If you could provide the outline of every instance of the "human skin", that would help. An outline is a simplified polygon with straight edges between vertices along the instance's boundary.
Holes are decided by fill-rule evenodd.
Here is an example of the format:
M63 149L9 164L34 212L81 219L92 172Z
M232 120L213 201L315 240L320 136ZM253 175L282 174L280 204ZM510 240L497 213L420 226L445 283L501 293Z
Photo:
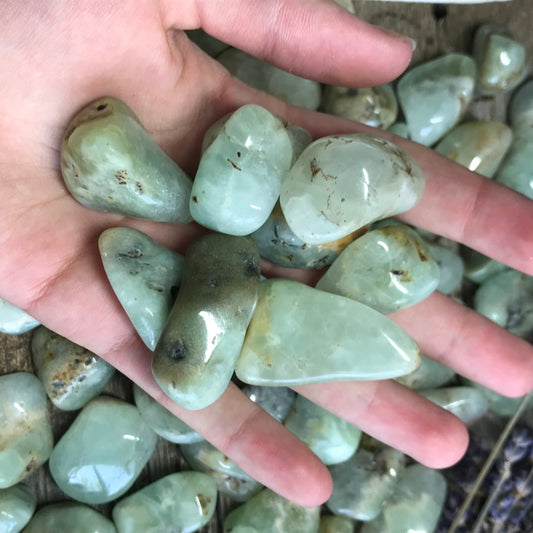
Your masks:
M0 1L2 16L0 22L0 167L1 227L0 296L30 313L49 328L103 357L201 434L262 483L299 504L312 507L325 501L331 492L331 479L326 468L302 443L231 384L215 404L199 411L188 411L171 402L155 384L150 368L152 354L137 336L106 279L97 248L98 235L111 226L128 226L140 229L163 244L183 254L189 243L206 230L196 225L173 226L91 211L78 204L68 193L59 172L59 149L66 124L79 109L102 95L123 99L134 111L158 144L192 176L198 163L201 140L206 129L221 116L245 103L257 103L312 132L314 138L335 133L375 131L356 123L291 107L242 84L192 44L181 30L201 27L214 36L293 72L328 84L369 87L394 79L409 65L412 45L406 40L365 24L329 0L148 0ZM398 143L420 163L428 181L422 202L400 219L463 243L533 276L533 267L533 204L522 196L465 169L428 149L385 132L378 133ZM457 418L393 381L332 383L297 387L297 392L432 468L447 467L459 459L467 446L467 430ZM426 355L503 394L519 397L533 387L533 350L529 344L439 293L391 317L415 338ZM283 276L313 284L318 274L281 269L264 263L265 276Z

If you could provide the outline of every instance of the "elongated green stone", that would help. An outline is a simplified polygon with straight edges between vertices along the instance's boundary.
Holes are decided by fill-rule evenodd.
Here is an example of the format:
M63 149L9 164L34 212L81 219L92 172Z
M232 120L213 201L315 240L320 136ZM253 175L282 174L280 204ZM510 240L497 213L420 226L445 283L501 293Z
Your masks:
M31 518L35 510L36 504L36 498L32 490L27 486L23 484L18 484L6 489L0 489L0 532L5 533L19 533Z
M61 149L61 168L66 187L81 204L95 210L179 224L190 222L191 218L188 206L191 187L190 178L162 151L148 134L132 111L120 100L107 97L94 101L83 109L71 120L64 137Z
M400 310L420 302L435 290L439 283L440 276L439 267L431 255L428 247L415 231L404 225L392 225L370 231L357 239L345 249L317 283L316 288L356 300L384 314Z
M459 288L463 279L464 269L464 264L460 255L451 249L435 244L430 244L429 247L430 252L438 264L440 272L440 278L436 289L444 294L450 294Z
M514 131L533 127L533 79L524 84L514 93L509 110L509 118Z
M217 492L215 483L210 477L202 473L186 471L176 473L166 476L134 493L126 497L116 504L113 509L113 519L120 533L151 533L174 532L193 532L198 530L210 521L215 510L217 498Z
M297 282L280 279L270 279L260 283L259 299L236 368L237 377L246 383L271 386L287 386L332 381L385 379L409 373L418 366L420 358L418 346L404 331L382 315L364 305L349 299L314 289Z
M44 386L47 394L56 407L63 410L76 410L81 408L92 399L100 394L114 374L116 370L103 359L81 346L74 343L41 325L33 334L31 347L33 359L37 374Z
M197 222L213 230L232 235L242 236L247 235L258 229L267 219L279 196L282 181L289 169L293 156L292 142L284 121L258 105L247 105L240 108L229 117L213 126L215 132L207 132L206 137L211 140L202 156L191 192L190 205L191 214Z
M102 233L99 240L99 248L105 270L111 285L120 302L143 341L150 349L154 350L166 323L182 278L184 258L161 245L140 231L126 227L122 228L111 228Z
M118 533L112 522L100 513L90 507L77 503L65 502L44 506L33 517L24 530L25 533Z
M199 29L189 30L185 32L188 38L205 52L212 57L215 57L228 48L229 48L229 45L213 37L200 28Z
M397 96L406 118L410 139L430 147L455 126L462 118L472 98L475 85L476 67L474 60L470 57L462 54L449 54L415 67L402 76L397 86Z
M399 121L401 122L396 122L389 127L388 130L389 131L394 134L404 138L409 138L409 134L407 125L405 122Z
M416 370L409 374L396 378L396 381L409 388L414 390L440 387L450 381L455 376L455 372L451 369L422 355L420 364Z
M93 400L86 405L55 447L49 462L50 471L57 485L70 497L83 503L98 504L112 501L126 492L134 482L154 451L157 438L155 433L146 425L136 407L114 398L102 396Z
M354 533L354 522L350 519L346 517L331 515L323 515L320 520L320 523L318 533Z
M287 387L264 387L249 385L245 385L242 390L253 402L258 404L263 409L274 418L280 422L284 420L293 405L296 398L296 393Z
M47 416L46 393L38 378L31 373L19 372L0 376L0 453L0 489L7 488L14 485L26 477L42 465L51 456L53 445L53 437L50 423Z
M247 237L235 237L219 234L209 234L199 239L189 247L186 256L184 273L180 291L160 340L155 350L152 368L155 379L166 394L178 404L188 409L201 409L215 401L225 390L232 376L257 299L260 271L260 261L257 248L253 240Z
M481 284L491 276L509 268L504 264L482 254L472 249L464 249L462 255L464 262L464 277L473 282L479 284Z
M459 125L449 132L436 146L435 150L440 153L473 171L477 172L491 179L495 174L510 146L512 139L512 130L502 122L494 121L474 121Z
M359 228L376 220L404 212L420 202L425 186L425 180L422 170L408 154L387 140L364 134L348 134L321 138L309 145L302 153L291 169L281 188L280 205L290 228L302 241L312 244L324 244L346 236Z
M297 505L287 500L268 489L265 489L229 514L226 518L224 524L224 533L318 533L320 515L319 517L320 507L306 508Z
M39 322L21 309L13 305L5 300L0 298L0 332L8 334L16 335L24 333L33 329L39 325Z

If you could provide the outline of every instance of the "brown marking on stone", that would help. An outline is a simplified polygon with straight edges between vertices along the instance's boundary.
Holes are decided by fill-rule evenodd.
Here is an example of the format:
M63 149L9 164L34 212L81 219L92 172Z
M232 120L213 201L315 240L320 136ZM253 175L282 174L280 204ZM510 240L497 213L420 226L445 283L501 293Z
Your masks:
M241 171L242 169L237 165L229 158L227 158L227 160L236 170Z
M418 242L416 245L416 249L421 262L425 262L429 261L429 257L428 256L419 244Z
M321 174L325 180L336 180L337 176L330 174L325 173L322 168L318 166L316 158L313 158L310 163L311 173L311 181L319 174Z
M412 274L410 270L392 270L389 272L394 275L400 277L400 281L406 283L412 282L413 280Z
M109 195L108 198L110 200L114 200L114 197L111 195Z
M140 181L136 181L135 184L136 187L139 193L140 194L142 195L143 194L143 190L142 183Z
M197 196L192 196L192 201L197 204L199 203Z
M115 173L115 178L116 178L119 185L126 185L128 180L128 175L126 170L120 170Z
M205 516L207 516L209 512L209 504L211 503L212 499L200 493L201 494L197 494L197 498L201 508L202 514Z

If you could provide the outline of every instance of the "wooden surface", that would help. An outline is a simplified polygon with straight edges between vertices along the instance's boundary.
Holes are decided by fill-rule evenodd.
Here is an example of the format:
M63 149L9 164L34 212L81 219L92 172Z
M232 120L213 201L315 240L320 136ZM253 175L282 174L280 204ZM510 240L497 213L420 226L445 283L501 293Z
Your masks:
M416 40L418 44L413 60L414 64L454 51L470 52L474 28L485 22L497 22L506 26L526 45L529 57L533 58L533 38L530 27L530 19L533 14L533 0L514 0L510 2L471 5L417 4L398 2L375 2L368 0L355 0L356 12L360 17L370 22L404 34ZM29 350L30 334L11 336L0 334L0 374L18 371L33 371ZM155 453L133 488L134 491L149 482L180 469L184 464L176 446L160 439ZM46 466L26 480L37 492L40 505L64 499L63 493L53 484ZM488 98L480 101L474 106L475 115L504 119L505 111L501 100ZM75 413L61 412L50 403L50 412L53 423L55 440L59 438L74 418ZM128 400L132 400L131 385L118 375L106 389L107 393ZM211 533L222 531L221 520L228 508L228 502L223 499L213 520L201 531ZM108 514L112 504L99 508ZM65 310L69 309L66 302Z

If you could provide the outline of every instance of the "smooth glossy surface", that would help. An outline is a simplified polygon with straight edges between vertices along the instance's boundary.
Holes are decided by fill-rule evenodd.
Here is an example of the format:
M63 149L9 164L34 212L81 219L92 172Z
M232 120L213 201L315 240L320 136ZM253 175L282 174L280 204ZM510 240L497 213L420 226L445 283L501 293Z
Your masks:
M394 134L407 139L409 138L409 135L408 128L406 123L402 121L398 122L396 122L388 128L388 132L389 131Z
M384 139L364 134L348 134L321 138L314 142L305 149L291 169L281 188L280 202L283 213L291 230L304 242L314 244L323 244L339 239L376 220L404 212L420 202L425 186L425 180L422 170L408 154L392 143Z
M0 332L8 334L15 334L15 335L24 333L38 326L39 322L21 309L0 298Z
M346 517L330 515L322 515L320 520L320 524L318 533L354 533L354 522L350 519Z
M409 388L415 390L427 388L433 388L441 386L447 383L455 376L455 372L451 369L432 360L422 355L420 364L416 370L409 374L396 378L396 381Z
M509 268L504 264L482 254L472 249L463 250L462 256L464 261L464 277L471 281L478 284L482 283L493 275Z
M245 385L242 390L252 401L256 403L270 415L280 422L284 420L293 405L296 398L296 393L287 387L264 387L249 385Z
M437 290L445 294L450 294L459 288L463 279L464 269L463 261L460 255L452 250L443 246L437 245L429 245L430 252L438 264L440 271L440 277Z
M521 86L513 95L509 109L509 119L514 130L533 127L533 80L531 80Z
M18 484L6 489L0 489L0 533L19 533L28 522L33 515L36 505L36 498L32 490L27 486L23 484Z

